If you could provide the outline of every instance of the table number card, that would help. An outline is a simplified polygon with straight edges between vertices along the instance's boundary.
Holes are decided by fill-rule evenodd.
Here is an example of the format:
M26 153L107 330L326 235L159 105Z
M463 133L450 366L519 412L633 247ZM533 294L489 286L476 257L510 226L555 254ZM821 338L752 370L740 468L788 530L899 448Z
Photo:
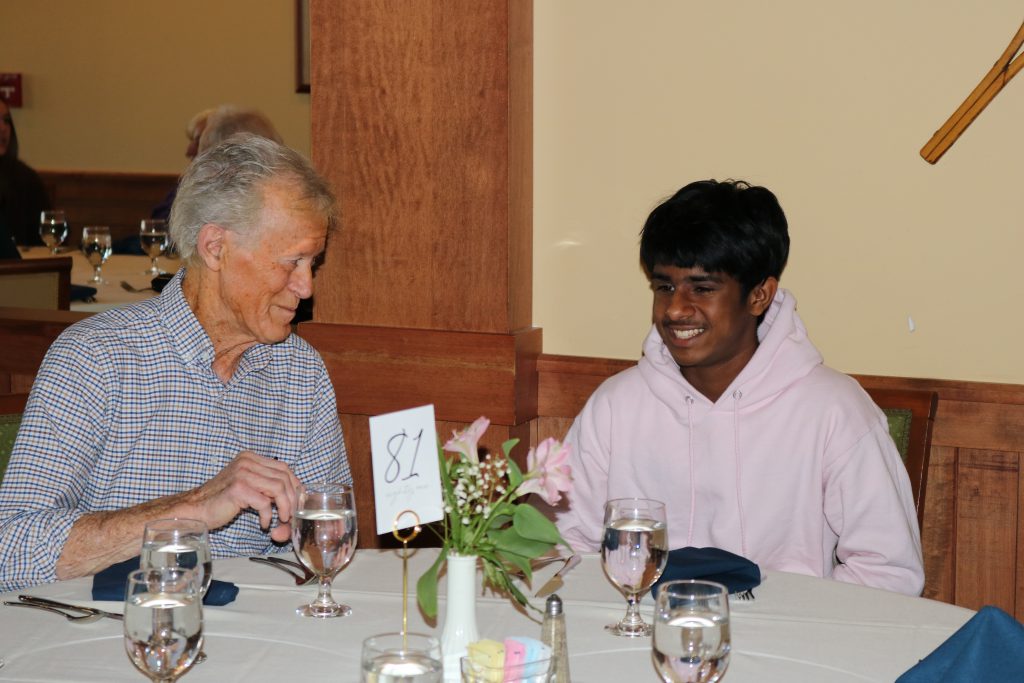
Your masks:
M369 422L376 511L377 534L392 533L394 520L402 511L413 510L422 524L441 520L443 516L441 483L437 454L437 440L433 404L406 410L370 417ZM415 521L409 514L399 520L400 528L414 525Z

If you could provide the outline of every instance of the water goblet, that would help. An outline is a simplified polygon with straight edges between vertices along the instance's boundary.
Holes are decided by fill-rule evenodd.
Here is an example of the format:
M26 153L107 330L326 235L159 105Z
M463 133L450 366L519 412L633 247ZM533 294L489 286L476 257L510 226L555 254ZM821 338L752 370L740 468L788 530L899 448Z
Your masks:
M356 512L352 486L339 483L314 483L301 487L291 523L293 548L300 561L319 578L319 589L317 597L307 605L302 605L295 611L302 616L325 618L351 615L351 608L335 602L331 594L331 580L352 559L357 541Z
M364 640L362 648L362 673L361 682L366 683L441 683L443 672L441 648L437 638L415 633L399 632L375 635Z
M145 525L140 560L140 569L167 567L177 567L196 570L201 598L205 595L212 579L212 563L208 527L204 522L198 520L174 518L151 521Z
M39 230L40 236L45 245L50 249L52 254L56 255L60 246L68 236L68 225L64 211L60 210L54 210L52 211L42 211L40 217L40 226Z
M605 529L601 549L602 564L609 579L626 597L628 607L625 615L618 623L606 625L606 630L617 636L635 637L651 635L651 626L645 623L639 613L639 598L657 581L664 569L668 558L665 504L655 500L636 498L611 499L605 504L604 525Z
M140 569L175 567L195 570L200 598L205 597L212 580L212 560L210 548L208 527L203 521L177 518L151 521L145 525L142 546L140 554ZM197 664L205 661L207 656L201 649L197 656Z
M101 277L101 267L110 256L112 251L112 242L109 227L103 226L87 226L83 228L81 249L89 262L94 268L94 275L88 282L96 284L104 284L108 283Z
M127 579L124 615L124 641L127 654L137 669L154 682L174 682L192 667L202 646L202 612L196 573L188 569L164 567L156 569L142 569L133 571Z
M140 242L143 250L151 259L151 267L143 273L152 276L163 274L157 263L158 258L165 253L168 245L168 230L167 221L163 219L142 219L140 227Z
M713 683L720 680L728 667L731 644L729 622L728 589L723 585L715 582L696 580L678 580L664 583L659 588L655 607L653 649L652 654L657 671L665 683Z

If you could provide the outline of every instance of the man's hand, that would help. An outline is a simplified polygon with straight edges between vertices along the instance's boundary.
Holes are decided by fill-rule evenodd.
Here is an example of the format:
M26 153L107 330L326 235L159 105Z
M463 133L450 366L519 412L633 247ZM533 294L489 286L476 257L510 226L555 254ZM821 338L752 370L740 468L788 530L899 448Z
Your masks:
M286 464L273 459L260 456L250 451L243 451L217 475L200 487L191 491L188 497L189 503L197 508L196 517L206 522L212 531L230 522L240 511L251 508L258 512L262 529L269 529L272 519L272 509L276 505L281 524L270 530L270 537L279 543L290 539L290 521L297 499L297 490L301 484Z

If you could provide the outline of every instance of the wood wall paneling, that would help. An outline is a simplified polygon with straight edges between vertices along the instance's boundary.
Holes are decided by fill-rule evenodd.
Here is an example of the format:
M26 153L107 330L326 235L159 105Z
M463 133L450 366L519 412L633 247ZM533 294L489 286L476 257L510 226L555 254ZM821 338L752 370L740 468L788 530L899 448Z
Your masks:
M299 333L321 353L338 393L339 412L352 414L373 415L433 403L437 419L470 422L483 414L497 424L518 425L536 417L536 358L540 351L541 330L532 329L509 335L339 325L312 322L299 324Z
M38 171L50 196L52 207L65 210L70 226L67 244L76 247L80 245L82 227L89 225L109 225L114 240L137 235L141 219L150 217L152 209L177 185L177 176L172 174L45 170Z
M314 309L315 319L326 323L499 333L507 333L530 327L532 239L532 3L522 0L450 0L399 4L377 0L353 0L343 3L313 0L311 12L313 61L312 114L315 165L326 175L339 196L342 229L330 241Z
M1019 457L1017 453L968 449L960 449L957 467L957 515L955 529L956 566L955 571L955 602L975 610L986 605L995 605L1014 615L1016 611L1016 586L1018 521Z

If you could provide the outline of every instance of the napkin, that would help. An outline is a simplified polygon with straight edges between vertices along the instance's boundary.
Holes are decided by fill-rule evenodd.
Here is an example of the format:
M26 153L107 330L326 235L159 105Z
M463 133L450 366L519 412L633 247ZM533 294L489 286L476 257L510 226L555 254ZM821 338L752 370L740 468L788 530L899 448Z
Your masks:
M972 683L976 681L1005 681L1020 680L1024 666L1024 626L1004 611L994 606L985 606L934 651L897 679L897 683Z
M91 302L95 301L95 297L97 290L95 287L71 284L70 287L70 300L74 301Z
M762 579L758 565L743 557L721 549L710 547L702 548L686 547L670 551L665 569L659 579L652 588L652 596L656 596L658 586L667 581L683 579L698 579L718 582L726 586L730 594L741 592L757 587Z
M94 577L92 591L92 600L123 601L125 597L125 585L129 573L139 568L139 557L135 557L123 562L115 564L97 573ZM226 605L235 600L239 591L238 587L232 583L213 579L203 600L203 605L216 606Z

